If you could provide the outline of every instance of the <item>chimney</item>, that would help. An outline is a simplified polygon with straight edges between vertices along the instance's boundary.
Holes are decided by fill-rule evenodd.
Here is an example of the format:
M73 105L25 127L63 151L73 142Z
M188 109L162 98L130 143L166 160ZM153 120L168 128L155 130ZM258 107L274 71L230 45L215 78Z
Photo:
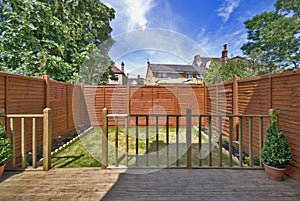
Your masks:
M227 45L228 44L224 44L223 46L222 57L223 60L227 60L228 58L227 54L228 56Z
M125 65L123 61L121 64L121 69L123 73L125 69Z

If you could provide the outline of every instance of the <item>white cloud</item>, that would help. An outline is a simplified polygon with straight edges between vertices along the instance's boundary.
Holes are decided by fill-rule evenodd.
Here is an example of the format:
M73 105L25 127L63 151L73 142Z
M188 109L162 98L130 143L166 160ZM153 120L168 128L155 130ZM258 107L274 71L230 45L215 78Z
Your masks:
M109 5L115 9L116 11L116 18L112 23L112 24L116 24L116 26L119 30L118 31L122 32L126 32L140 29L144 29L147 28L148 21L147 17L147 13L155 6L154 1L155 0L124 0L120 1L112 0L104 0L103 2L107 5Z
M153 0L145 0L141 1L131 0L127 0L123 2L126 4L126 13L129 18L127 31L131 31L137 29L143 29L147 28L147 25L148 21L146 15L149 10L154 6L153 4Z
M218 16L222 17L224 22L226 22L229 18L231 14L234 10L236 8L239 6L240 0L225 0L222 5L217 11L218 12Z
M209 56L214 57L221 57L222 49L223 51L223 46L224 44L228 44L228 55L230 58L233 54L233 56L242 55L242 51L240 49L243 44L247 41L247 35L244 29L236 29L236 27L228 26L224 27L222 27L216 32L204 32L202 31L198 34L197 41L199 41L199 45L207 52Z

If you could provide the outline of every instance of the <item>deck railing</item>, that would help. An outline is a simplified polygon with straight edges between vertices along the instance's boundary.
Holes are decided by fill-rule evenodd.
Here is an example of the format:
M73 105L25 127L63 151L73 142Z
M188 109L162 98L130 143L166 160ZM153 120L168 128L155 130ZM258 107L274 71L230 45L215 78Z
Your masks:
M25 124L26 126L25 120L30 119L32 120L32 168L38 168L37 161L37 122L37 118L42 118L43 120L43 170L49 170L51 167L51 158L52 134L52 126L51 109L46 107L43 111L43 114L9 114L5 116L10 119L9 128L11 132L11 136L14 156L12 162L14 167L16 167L16 155L17 151L16 144L16 140L15 125L14 120L17 118L21 119L21 166L23 169L27 167L26 154L27 149L26 144L26 135Z
M112 165L118 167L121 156L119 156L120 149L119 146L119 118L125 119L125 124L123 133L125 134L125 166L129 166L129 155L134 162L131 166L139 168L146 167L153 167L149 163L149 129L155 130L155 150L152 150L151 157L154 157L156 162L154 166L170 168L172 167L197 168L245 168L258 169L262 168L262 163L260 159L263 143L264 119L271 115L260 115L254 114L248 115L218 114L192 114L191 109L187 109L185 114L108 114L107 108L103 108L102 119L102 168L104 169ZM259 135L258 133L259 143L259 164L254 166L253 141L253 135L254 119L258 119ZM159 137L159 121L162 117L165 120L164 129L165 127L163 159L158 158L162 155L158 152L161 150L159 143L161 139ZM229 129L227 136L228 140L228 152L222 147L224 130L223 126L227 117ZM244 135L247 135L248 139L247 147L249 147L248 151L248 164L244 164L244 158L242 154L245 146L243 139ZM109 136L108 127L108 118L115 118L115 123L114 136ZM175 118L175 127L173 133L175 129L175 138L171 144L170 139L170 118ZM238 153L241 155L237 158L233 156L233 143L236 139L232 137L238 135ZM114 161L108 153L109 147L109 139L113 139L114 149ZM135 154L130 154L129 145L129 135L134 138ZM184 129L185 140L180 142L179 138L180 134L180 129ZM243 122L248 118L248 132L243 131ZM145 140L145 148L141 152L139 144L141 140ZM224 161L223 156L224 152L227 152L228 158L227 165L224 165ZM179 118L185 118L185 126L180 125ZM217 148L217 153L218 157L213 159L213 149ZM143 134L140 130L141 127L139 121L143 117ZM205 154L207 165L203 165L203 158L200 154ZM149 118L154 118L155 125L149 125ZM234 122L239 122L237 130L234 127ZM199 120L197 126L191 124L195 122L195 119ZM129 133L129 128L134 131L134 136ZM205 144L203 141L203 135L207 137ZM202 153L204 148L210 153ZM182 157L184 157L185 162L182 165ZM164 165L159 161L164 159ZM198 161L195 165L195 156ZM182 154L182 148L184 148L184 154ZM109 156L111 161L109 165ZM197 139L195 142L195 135ZM174 156L176 160L174 163Z

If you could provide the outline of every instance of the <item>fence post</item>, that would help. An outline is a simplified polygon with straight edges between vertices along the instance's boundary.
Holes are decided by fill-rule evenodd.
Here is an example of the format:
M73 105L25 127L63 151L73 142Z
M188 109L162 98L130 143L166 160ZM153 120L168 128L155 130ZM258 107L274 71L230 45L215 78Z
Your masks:
M108 165L108 125L107 112L108 114L107 108L104 108L102 112L102 169L106 169Z
M186 111L186 137L187 153L187 169L191 169L192 167L192 158L191 154L192 156L191 139L191 130L192 120L191 113L192 113L190 108L189 107Z
M42 78L44 79L45 83L45 108L49 108L50 106L50 79L48 75L43 75Z
M203 100L204 106L204 110L203 114L207 114L207 101L208 103L207 97L208 99L207 90L207 86L205 82L204 83L204 87L203 85L204 89L204 102ZM206 118L202 118L204 119L203 124L204 128L207 124L206 121Z
M130 97L131 96L130 92L131 94L130 86L129 82L126 87L126 113L128 114L132 113L130 111Z
M269 83L268 83L269 85L268 89L269 88L268 94L269 104L269 108L272 108L273 104L272 103L272 77L273 76L269 75Z
M50 169L51 167L51 156L52 138L52 120L51 109L49 108L45 108L43 111L43 170L46 171Z
M238 82L239 78L237 77L235 77L233 83L232 100L233 98L232 102L233 110L232 112L234 115L239 113L238 104L238 100L239 96L238 91ZM233 119L233 140L239 140L238 137L239 120L240 119L234 118Z

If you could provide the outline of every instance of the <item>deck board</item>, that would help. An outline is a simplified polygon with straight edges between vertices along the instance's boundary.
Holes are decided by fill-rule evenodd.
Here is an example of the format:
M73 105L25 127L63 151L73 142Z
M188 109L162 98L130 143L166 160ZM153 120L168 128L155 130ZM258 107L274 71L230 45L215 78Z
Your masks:
M268 179L263 170L231 170L221 169L217 170L209 169L166 169L144 174L129 174L127 170L116 169L108 170L102 170L97 168L67 169L54 168L47 172L39 171L26 171L22 172L10 171L6 171L0 181L0 200L265 200L300 200L300 183L287 177L283 182L276 182ZM135 170L130 170L130 172L138 172Z

